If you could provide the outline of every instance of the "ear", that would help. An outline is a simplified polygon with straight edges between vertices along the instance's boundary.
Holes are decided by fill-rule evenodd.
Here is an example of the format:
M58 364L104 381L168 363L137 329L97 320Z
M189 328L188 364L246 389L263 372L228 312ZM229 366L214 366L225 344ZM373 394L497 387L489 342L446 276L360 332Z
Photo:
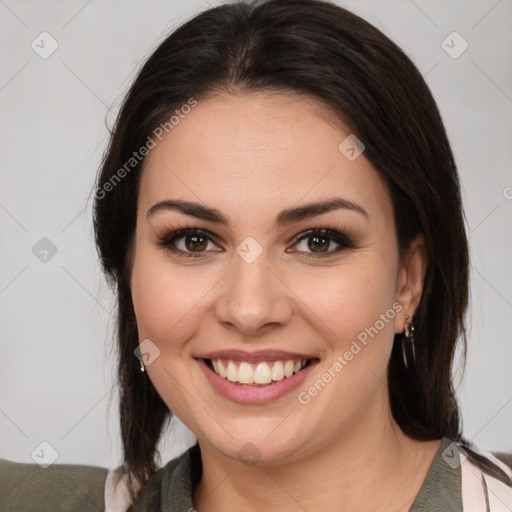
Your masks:
M398 273L396 301L403 307L395 317L395 333L400 333L404 331L405 324L411 322L421 299L428 260L425 240L423 234L418 234L413 240L404 254ZM405 319L408 314L408 320Z

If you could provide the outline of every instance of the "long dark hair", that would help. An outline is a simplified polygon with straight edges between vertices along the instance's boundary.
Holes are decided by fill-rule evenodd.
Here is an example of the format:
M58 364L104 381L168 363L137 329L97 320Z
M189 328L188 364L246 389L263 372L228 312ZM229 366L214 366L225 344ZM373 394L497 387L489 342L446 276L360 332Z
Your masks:
M423 233L429 257L421 302L414 317L416 345L415 367L406 369L401 354L401 335L397 333L388 368L389 390L392 415L405 434L420 441L446 437L462 442L459 411L452 383L451 373L457 341L462 343L462 361L467 353L464 314L467 306L469 257L458 173L438 108L420 72L402 50L380 31L356 15L334 4L315 0L272 0L264 2L240 2L227 4L204 11L171 33L145 62L121 106L97 180L94 213L95 237L103 269L118 294L117 333L119 360L120 419L126 469L133 478L132 488L143 486L155 471L156 446L163 428L171 413L145 374L141 374L134 352L139 342L129 283L132 242L135 228L138 185L144 159L130 160L155 134L161 124L170 129L169 117L183 106L217 92L292 91L321 100L366 145L364 154L390 186L401 258L415 234Z

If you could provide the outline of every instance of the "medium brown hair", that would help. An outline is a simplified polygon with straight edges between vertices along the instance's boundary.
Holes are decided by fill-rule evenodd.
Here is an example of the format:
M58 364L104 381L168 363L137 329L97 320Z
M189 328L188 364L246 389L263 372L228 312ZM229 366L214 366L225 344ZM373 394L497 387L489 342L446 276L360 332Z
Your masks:
M365 145L364 155L390 186L400 257L418 232L424 234L428 258L423 294L414 319L416 343L415 368L405 368L401 351L402 335L397 333L388 368L389 392L393 417L406 435L422 441L446 437L462 441L459 411L450 375L457 341L462 341L464 361L467 341L463 317L468 303L468 248L458 173L438 108L420 72L402 50L377 29L348 10L327 2L311 0L272 0L264 2L230 3L204 11L171 33L144 63L123 102L97 179L94 212L95 235L102 266L117 294L117 331L121 430L126 468L139 486L143 486L155 471L156 444L171 413L145 374L141 374L133 351L140 344L129 285L129 252L135 232L138 185L144 160L136 164L112 187L105 186L151 135L155 129L191 98L198 100L217 92L237 93L242 92L291 91L321 100Z

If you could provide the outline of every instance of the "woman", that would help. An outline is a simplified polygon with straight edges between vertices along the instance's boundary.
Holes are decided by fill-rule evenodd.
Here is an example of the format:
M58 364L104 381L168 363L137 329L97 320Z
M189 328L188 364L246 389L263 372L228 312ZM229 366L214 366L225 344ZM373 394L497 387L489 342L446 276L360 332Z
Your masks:
M131 510L376 510L496 510L512 504L512 472L503 463L477 453L462 437L459 412L451 379L451 367L458 338L465 345L464 315L468 297L468 249L457 171L438 109L420 73L399 48L370 24L334 4L311 0L270 1L262 3L233 3L204 11L171 34L144 63L123 104L97 181L94 220L96 240L103 268L117 291L121 430L125 457L124 476ZM199 443L157 472L156 445L171 413L184 422L197 437ZM122 490L111 473L112 499L122 508Z

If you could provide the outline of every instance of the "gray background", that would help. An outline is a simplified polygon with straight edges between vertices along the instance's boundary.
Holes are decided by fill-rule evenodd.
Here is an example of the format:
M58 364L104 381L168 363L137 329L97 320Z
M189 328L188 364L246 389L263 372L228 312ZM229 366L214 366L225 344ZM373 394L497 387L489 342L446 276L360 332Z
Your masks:
M61 462L115 466L121 461L116 402L111 395L113 376L112 328L114 324L112 296L103 280L92 242L90 191L107 138L106 121L110 124L140 62L172 28L215 1L72 1L0 0L0 177L0 263L0 458L32 462L31 455L44 440L52 446ZM512 0L435 1L417 0L360 1L339 2L377 26L404 49L423 73L439 104L461 173L472 260L469 348L467 370L458 390L463 413L465 435L483 448L512 451L512 337L512 64ZM180 424L163 445L164 459L182 451L193 439ZM43 30L49 32L60 46L45 60L30 46ZM31 250L45 236L56 246L56 254L43 263ZM458 58L452 58L442 47L443 40L457 53L464 42L448 36L456 30L470 45Z

